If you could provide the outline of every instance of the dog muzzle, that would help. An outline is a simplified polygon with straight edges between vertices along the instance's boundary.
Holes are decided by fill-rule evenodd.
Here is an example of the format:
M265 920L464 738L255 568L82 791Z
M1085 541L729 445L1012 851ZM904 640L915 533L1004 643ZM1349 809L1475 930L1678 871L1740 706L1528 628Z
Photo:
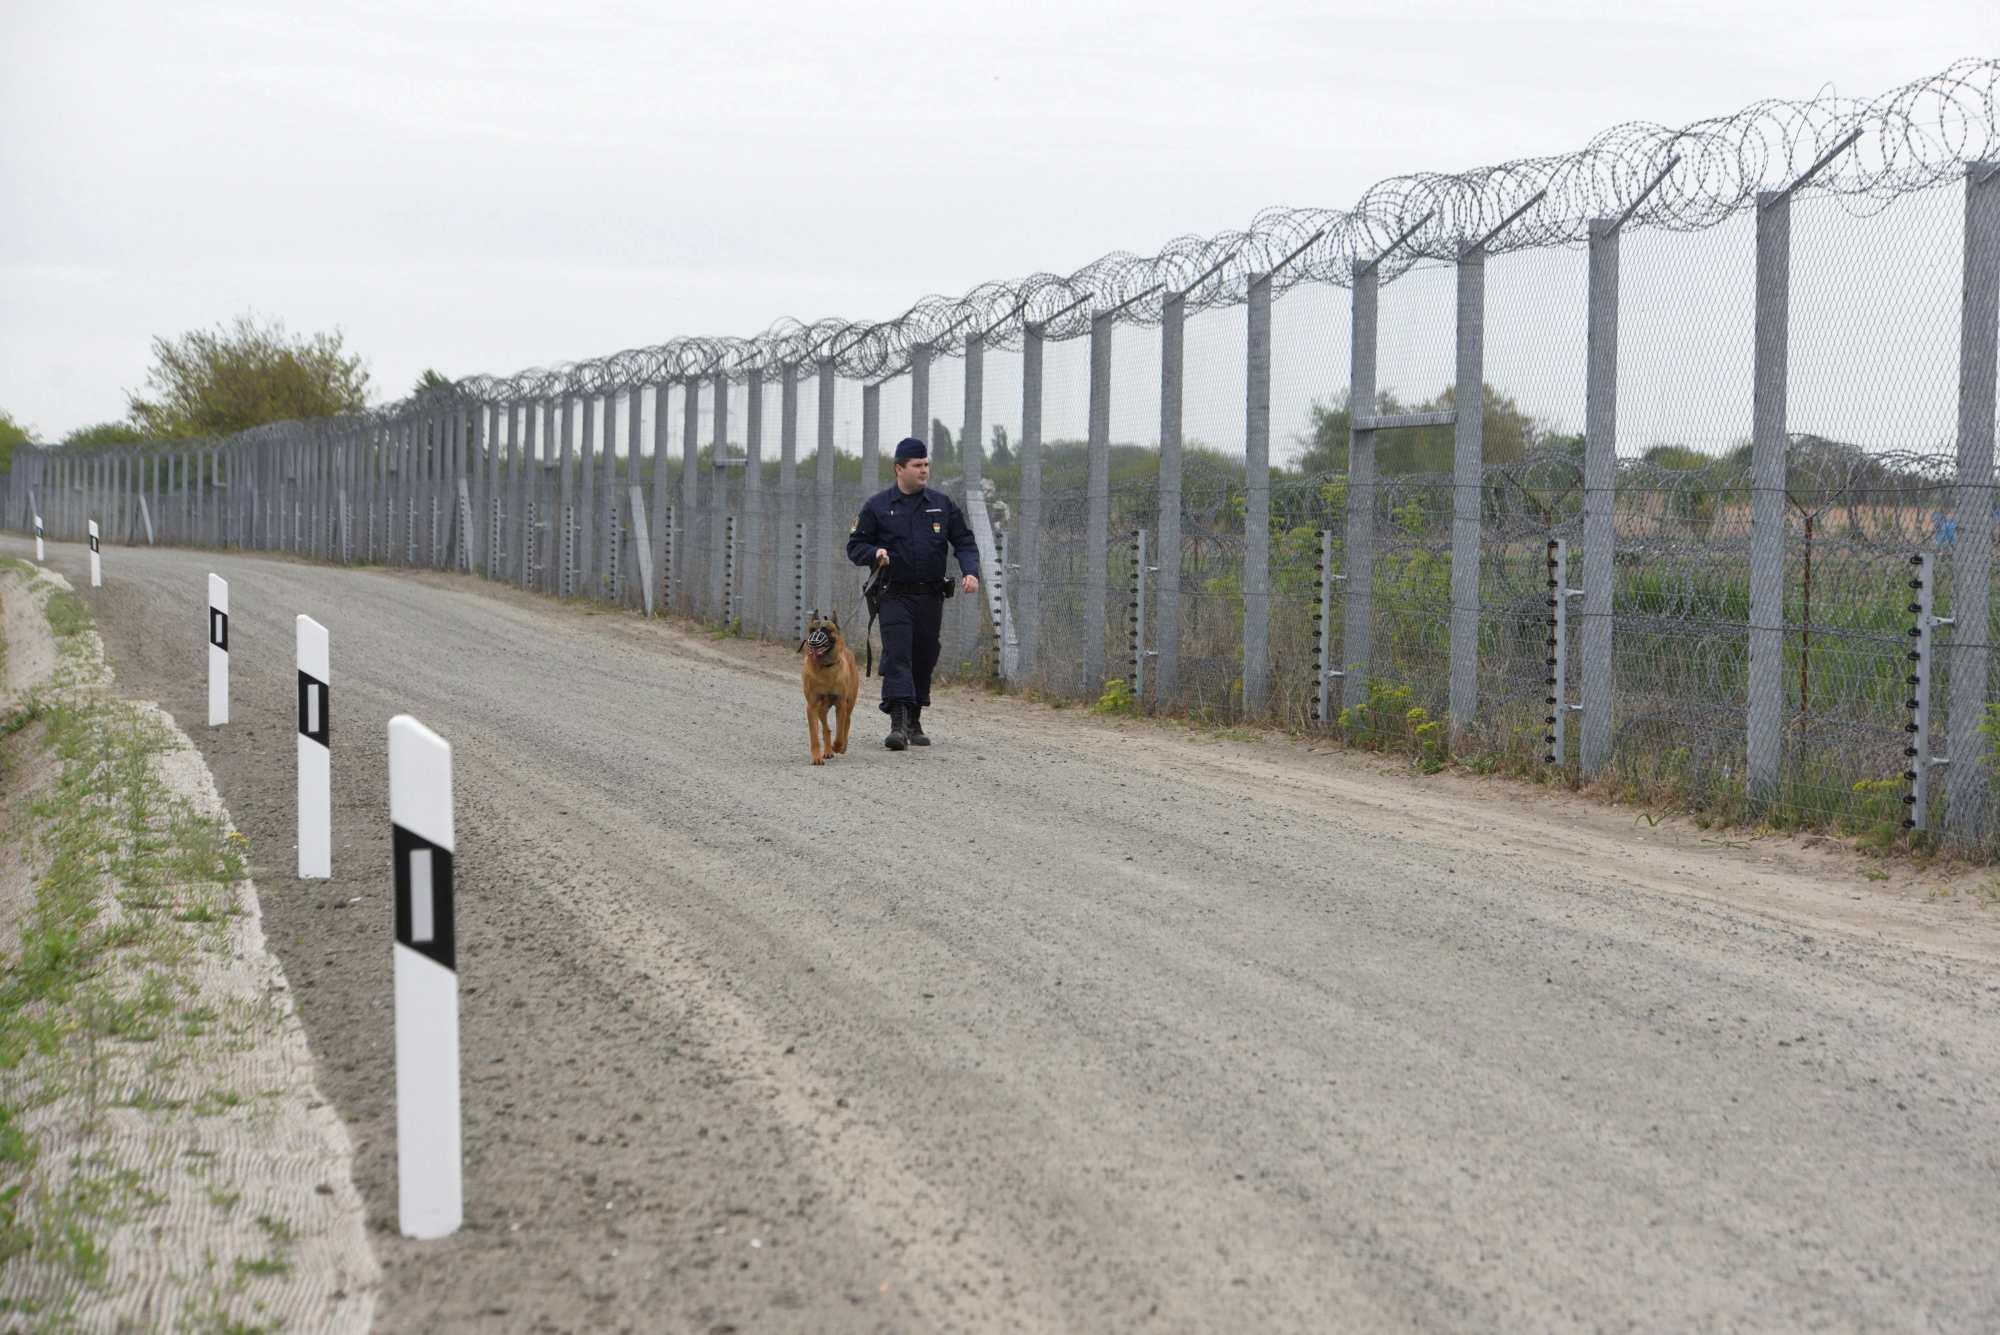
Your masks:
M833 642L832 636L823 630L814 630L807 635L806 642L809 651L815 659L822 657L830 651Z

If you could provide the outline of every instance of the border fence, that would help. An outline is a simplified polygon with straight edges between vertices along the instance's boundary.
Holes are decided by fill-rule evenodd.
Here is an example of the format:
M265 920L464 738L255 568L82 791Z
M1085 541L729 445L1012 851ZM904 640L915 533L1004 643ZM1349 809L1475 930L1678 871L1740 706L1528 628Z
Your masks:
M814 608L858 614L860 578L841 550L859 500L884 484L884 430L934 442L935 481L968 510L990 579L947 611L945 665L1022 689L1152 711L1338 729L1354 742L1609 779L1703 809L1801 824L1945 832L1962 847L1992 849L1993 571L1996 363L2000 324L2000 61L1972 60L1878 98L1768 102L1680 129L1623 124L1573 154L1378 183L1350 210L1268 209L1245 230L921 301L888 321L781 322L755 338L691 338L513 377L480 377L351 416L272 425L223 439L16 451L5 522L73 541L96 519L112 541L291 551L326 560L455 569L537 591L675 612L793 640Z

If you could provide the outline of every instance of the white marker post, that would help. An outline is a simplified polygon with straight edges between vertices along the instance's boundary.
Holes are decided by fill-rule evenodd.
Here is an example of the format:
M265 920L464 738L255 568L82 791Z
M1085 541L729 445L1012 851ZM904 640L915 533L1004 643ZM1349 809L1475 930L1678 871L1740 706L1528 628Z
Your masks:
M298 679L298 877L322 879L331 877L329 686L330 682L328 630L306 615L296 617Z
M228 724L229 719L228 584L220 577L212 573L208 577L209 610L208 614L209 668L208 722L211 727Z
M38 512L33 517L33 524L36 547L36 562L40 564L45 563L44 528L42 518Z
M100 535L98 522L93 520L88 522L88 539L90 552L91 587L101 587L102 583L101 572Z
M460 1227L463 1217L457 985L452 873L454 841L451 746L412 717L400 714L389 721L388 736L395 895L395 1034L400 1225L404 1236L426 1240L448 1236Z

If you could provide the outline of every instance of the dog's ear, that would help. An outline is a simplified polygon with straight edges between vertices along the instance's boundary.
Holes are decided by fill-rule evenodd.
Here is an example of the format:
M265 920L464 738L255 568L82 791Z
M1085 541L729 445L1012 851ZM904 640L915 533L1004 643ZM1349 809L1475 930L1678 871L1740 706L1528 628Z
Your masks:
M838 630L839 624L837 610L828 613L826 620L829 624Z

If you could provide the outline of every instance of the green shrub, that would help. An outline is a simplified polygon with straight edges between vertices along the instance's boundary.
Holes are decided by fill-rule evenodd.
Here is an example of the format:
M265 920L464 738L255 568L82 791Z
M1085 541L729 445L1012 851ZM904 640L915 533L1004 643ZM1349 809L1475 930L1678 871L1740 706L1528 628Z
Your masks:
M1418 707L1409 710L1405 718L1410 727L1414 754L1420 768L1425 773L1436 773L1444 767L1449 755L1443 720L1432 720L1424 708Z
M1343 709L1338 724L1349 743L1366 749L1383 750L1398 748L1406 743L1411 726L1412 698L1409 688L1371 681L1368 688L1368 699L1363 703Z
M1137 702L1129 683L1120 677L1106 682L1104 690L1097 702L1091 707L1093 713L1108 715L1132 715L1137 713Z

